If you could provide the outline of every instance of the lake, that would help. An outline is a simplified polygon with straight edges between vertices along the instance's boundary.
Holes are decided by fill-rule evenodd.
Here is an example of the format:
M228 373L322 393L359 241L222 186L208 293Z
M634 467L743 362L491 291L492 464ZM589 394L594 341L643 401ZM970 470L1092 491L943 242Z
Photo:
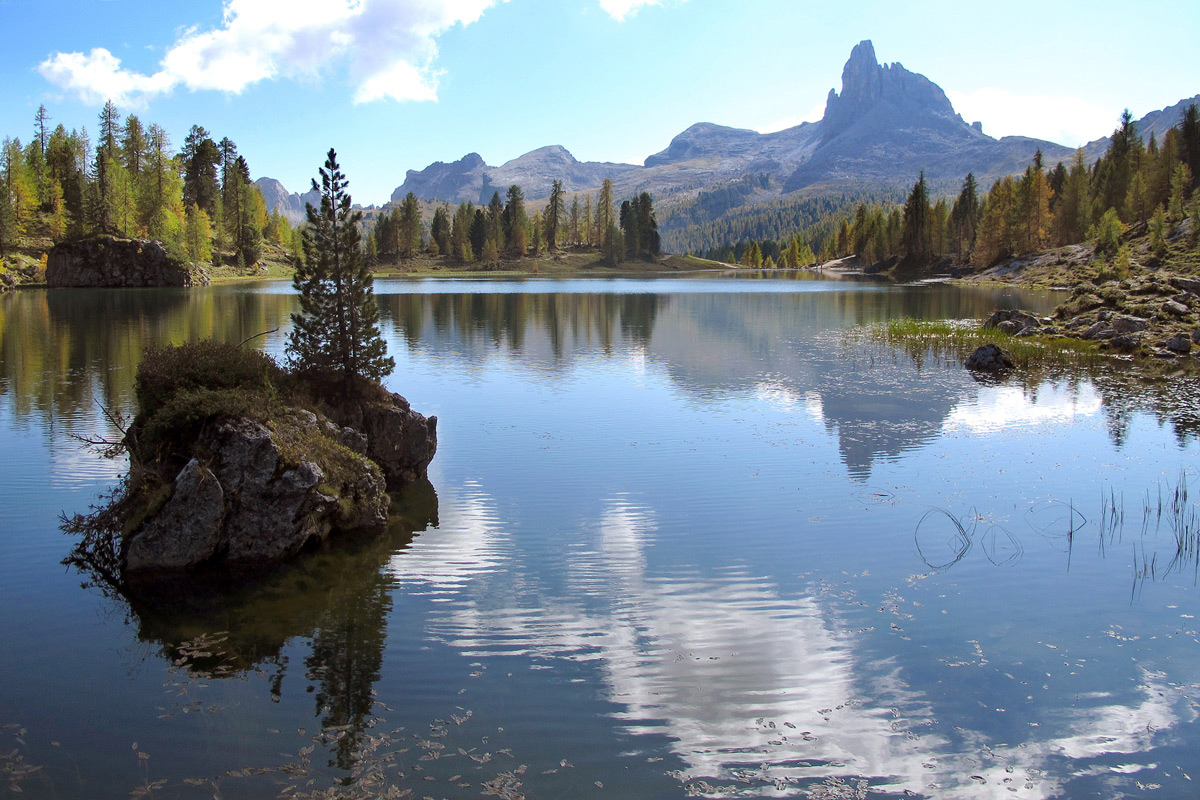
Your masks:
M936 319L981 318L997 307L1052 308L1054 295L940 285L900 286L760 273L636 279L376 281L383 331L397 368L386 384L438 421L439 447L426 483L398 495L386 534L340 542L222 597L183 595L171 607L133 607L60 564L73 542L59 531L59 514L82 512L113 484L126 465L96 458L75 437L112 434L104 412L132 414L132 380L144 346L207 337L253 343L280 356L296 298L287 284L251 284L187 290L28 290L0 298L0 795L44 798L446 797L561 798L793 797L1070 798L1196 795L1200 772L1200 640L1195 483L1200 451L1200 388L1187 376L1141 382L1117 369L1053 370L996 381L977 381L951 357L895 349L853 331L900 316Z

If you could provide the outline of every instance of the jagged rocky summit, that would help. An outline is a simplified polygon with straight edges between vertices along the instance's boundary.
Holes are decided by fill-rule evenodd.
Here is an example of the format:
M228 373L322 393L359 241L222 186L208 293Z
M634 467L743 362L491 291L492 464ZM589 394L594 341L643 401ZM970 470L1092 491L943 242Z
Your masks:
M96 236L85 239L59 244L50 250L47 257L46 276L47 285L52 288L184 287L210 284L210 278L203 268L187 264L172 257L161 242L149 240L125 239L109 236Z

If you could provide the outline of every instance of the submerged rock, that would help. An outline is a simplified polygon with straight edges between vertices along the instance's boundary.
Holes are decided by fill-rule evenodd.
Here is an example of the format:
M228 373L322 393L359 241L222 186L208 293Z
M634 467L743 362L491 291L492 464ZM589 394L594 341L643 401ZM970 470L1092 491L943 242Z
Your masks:
M1015 365L1010 355L996 344L990 343L979 347L968 357L964 365L968 370L997 374L1013 369Z

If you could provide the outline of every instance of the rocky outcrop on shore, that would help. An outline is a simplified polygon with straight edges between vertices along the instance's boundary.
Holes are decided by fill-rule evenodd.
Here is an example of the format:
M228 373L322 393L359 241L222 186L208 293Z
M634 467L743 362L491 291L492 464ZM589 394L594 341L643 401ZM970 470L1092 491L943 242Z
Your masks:
M1135 278L1098 284L1083 283L1076 286L1070 299L1058 306L1050 317L1041 318L1023 311L1003 310L995 312L983 325L1014 336L1059 336L1097 342L1101 348L1128 354L1170 359L1188 357L1200 352L1195 345L1200 345L1200 280L1189 277L1148 274Z
M191 266L171 257L162 243L157 241L119 238L108 236L98 236L57 245L50 250L47 257L46 276L47 285L52 288L186 287L210 284L209 275L202 269Z

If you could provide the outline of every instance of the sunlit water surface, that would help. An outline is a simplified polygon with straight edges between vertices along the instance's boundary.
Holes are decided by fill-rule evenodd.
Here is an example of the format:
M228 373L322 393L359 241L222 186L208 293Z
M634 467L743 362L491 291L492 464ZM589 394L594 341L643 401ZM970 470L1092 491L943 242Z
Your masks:
M73 437L108 433L101 408L129 415L136 362L144 345L205 337L254 342L280 356L295 298L285 283L177 291L27 291L0 300L0 756L0 792L29 797L301 797L332 789L349 796L500 797L1122 797L1158 787L1164 797L1195 796L1200 775L1200 665L1194 495L1176 515L1170 501L1197 470L1197 386L1187 378L1148 387L1108 373L977 382L953 360L913 356L846 335L846 330L900 316L946 319L984 316L998 305L1049 309L1053 297L947 287L705 276L655 280L381 281L376 284L389 351L398 365L387 384L440 423L430 483L398 498L389 532L313 555L230 598L171 609L132 607L91 587L59 563L72 544L58 529L59 513L85 511L125 467L95 458Z

